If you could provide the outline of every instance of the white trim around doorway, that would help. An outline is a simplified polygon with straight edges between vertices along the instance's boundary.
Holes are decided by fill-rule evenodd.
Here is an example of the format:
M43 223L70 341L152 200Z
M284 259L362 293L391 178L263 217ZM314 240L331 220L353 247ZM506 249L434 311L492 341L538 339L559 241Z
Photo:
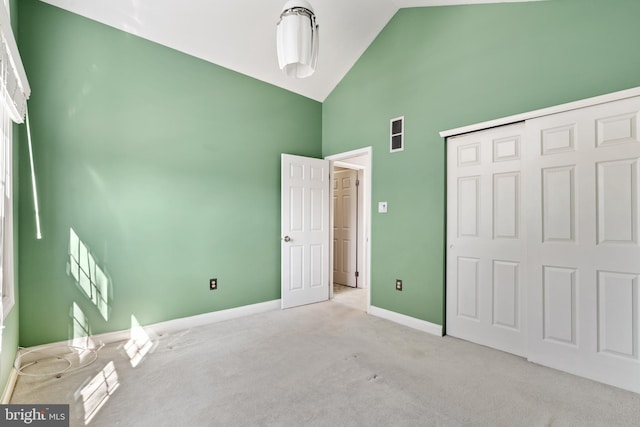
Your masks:
M324 157L330 161L331 175L335 166L344 167L361 170L363 173L363 222L363 234L361 242L365 252L363 258L364 262L362 280L366 293L366 311L370 314L371 304L371 282L370 278L371 266L371 207L372 148L371 146ZM330 218L330 242L333 242L333 185L330 185L330 204L329 209L331 213ZM333 245L330 243L329 248L330 253L329 258L329 276L332 277L333 271ZM363 161L353 163L348 160L359 158ZM333 299L333 287L330 285L330 299Z

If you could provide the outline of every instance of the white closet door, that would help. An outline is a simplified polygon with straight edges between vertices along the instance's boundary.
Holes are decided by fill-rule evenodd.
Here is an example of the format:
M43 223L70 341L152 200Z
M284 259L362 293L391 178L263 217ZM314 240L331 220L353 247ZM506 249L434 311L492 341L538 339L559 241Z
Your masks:
M521 155L524 125L516 124L452 138L447 141L447 246L447 298L446 331L450 335L519 355L526 355L526 331L524 305L523 273L524 249L522 196Z
M527 184L528 238L528 307L529 343L528 356L531 361L628 389L640 392L640 318L639 314L640 298L638 280L640 276L639 217L639 162L640 154L639 125L640 98L625 100L539 118L527 121L526 130Z

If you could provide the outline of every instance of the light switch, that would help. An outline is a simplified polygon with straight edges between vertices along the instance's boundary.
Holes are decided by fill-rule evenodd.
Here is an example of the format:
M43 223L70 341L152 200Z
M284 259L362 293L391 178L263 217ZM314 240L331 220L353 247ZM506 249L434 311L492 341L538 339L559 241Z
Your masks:
M384 202L379 202L378 205L378 212L381 213L387 213L387 203L386 201Z

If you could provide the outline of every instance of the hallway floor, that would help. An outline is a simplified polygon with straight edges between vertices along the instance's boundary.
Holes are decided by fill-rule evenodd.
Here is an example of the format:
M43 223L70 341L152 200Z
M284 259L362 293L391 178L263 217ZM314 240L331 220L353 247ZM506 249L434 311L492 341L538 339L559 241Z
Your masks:
M361 311L366 311L367 302L366 300L367 296L366 289L352 287L334 283L333 288L334 292L332 301Z

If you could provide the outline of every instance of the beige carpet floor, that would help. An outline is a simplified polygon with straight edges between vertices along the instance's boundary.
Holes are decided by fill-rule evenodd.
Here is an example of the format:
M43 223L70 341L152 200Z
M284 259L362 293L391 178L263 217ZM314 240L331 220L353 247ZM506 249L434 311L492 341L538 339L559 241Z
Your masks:
M467 426L640 426L640 395L532 364L519 357L449 337L436 337L375 317L341 303L331 301L283 311L275 311L190 329L178 333L148 332L149 338L138 330L134 340L106 345L99 351L95 362L83 368L57 376L20 376L11 403L70 403L71 426ZM61 362L55 359L41 361L28 368L31 373L44 373L60 368Z
M366 289L356 288L338 284L333 284L334 289L333 302L345 305L360 311L366 311Z

